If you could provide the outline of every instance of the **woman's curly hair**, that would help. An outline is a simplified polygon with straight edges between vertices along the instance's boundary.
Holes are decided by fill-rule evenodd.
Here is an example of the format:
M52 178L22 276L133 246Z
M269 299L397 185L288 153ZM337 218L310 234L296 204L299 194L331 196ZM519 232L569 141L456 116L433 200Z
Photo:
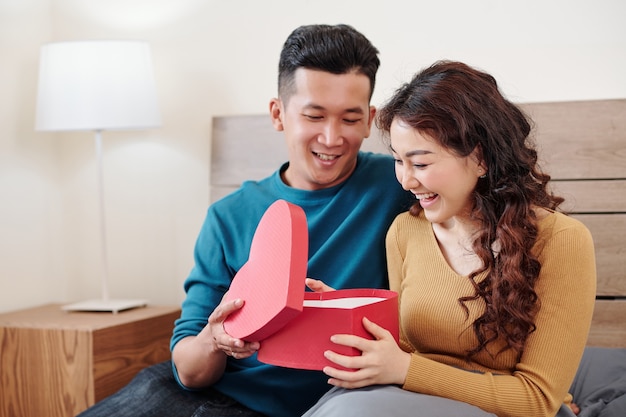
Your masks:
M397 119L431 137L450 152L465 158L476 150L487 170L486 178L480 178L473 193L473 215L482 225L473 243L473 250L482 262L483 267L468 275L475 289L475 295L460 298L459 302L469 315L465 302L482 299L486 305L484 313L474 321L472 325L479 344L467 353L468 360L497 340L505 340L504 350L513 349L521 356L527 338L535 329L534 319L540 306L534 287L540 272L541 264L531 251L537 240L537 220L533 208L538 207L555 210L564 200L552 194L546 187L551 177L539 169L537 151L530 137L531 121L523 112L500 93L496 80L490 75L459 62L439 61L415 75L412 80L399 88L394 95L378 112L377 125L388 137L392 121ZM410 213L416 216L422 209L418 203L411 206ZM488 270L486 279L478 281L476 277Z

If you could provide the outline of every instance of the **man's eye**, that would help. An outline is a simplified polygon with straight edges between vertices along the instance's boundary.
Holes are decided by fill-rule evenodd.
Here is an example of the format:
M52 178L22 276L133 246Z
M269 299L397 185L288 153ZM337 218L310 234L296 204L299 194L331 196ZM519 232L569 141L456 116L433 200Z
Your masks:
M361 121L361 119L344 119L344 122L350 124L355 124Z
M320 120L324 117L320 116L304 114L304 117L310 120Z

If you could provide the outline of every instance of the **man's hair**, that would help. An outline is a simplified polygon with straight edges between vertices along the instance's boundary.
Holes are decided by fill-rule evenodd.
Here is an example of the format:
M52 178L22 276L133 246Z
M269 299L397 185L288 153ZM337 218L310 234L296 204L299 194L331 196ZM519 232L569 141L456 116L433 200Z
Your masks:
M283 46L279 60L278 91L280 98L286 99L295 92L295 71L300 68L323 71L335 74L344 74L352 72L365 75L370 79L370 100L373 93L376 75L380 62L378 55L378 51L366 37L349 25L340 24L338 25L307 25L296 28L289 36Z

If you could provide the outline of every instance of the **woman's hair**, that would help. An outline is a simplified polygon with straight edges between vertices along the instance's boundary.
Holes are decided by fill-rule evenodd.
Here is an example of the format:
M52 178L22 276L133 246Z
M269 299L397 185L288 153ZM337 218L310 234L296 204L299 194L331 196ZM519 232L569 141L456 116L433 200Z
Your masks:
M476 150L487 170L486 177L479 179L473 194L473 217L482 224L474 240L472 249L482 261L483 267L470 274L469 278L475 289L475 295L460 298L459 302L469 315L465 302L480 299L485 302L485 312L472 323L479 344L467 353L468 360L497 340L504 340L505 346L498 353L511 348L521 355L527 338L535 329L534 318L540 306L534 287L542 265L531 250L537 241L537 221L533 207L555 210L563 200L547 191L547 184L551 177L537 167L537 152L530 138L531 122L519 108L502 96L494 77L460 62L440 61L416 74L411 81L400 87L393 96L378 112L377 126L388 136L394 118L431 137L449 151L461 157L466 157ZM416 215L422 210L418 203L411 207L411 214ZM479 282L476 276L488 270L486 278Z
M354 72L368 76L370 83L370 100L375 86L376 74L380 64L378 56L378 51L366 37L349 25L341 24L337 25L307 25L296 28L289 36L283 46L279 60L278 83L279 95L286 100L294 91L294 78L296 70L300 68L323 71L335 74L343 74Z

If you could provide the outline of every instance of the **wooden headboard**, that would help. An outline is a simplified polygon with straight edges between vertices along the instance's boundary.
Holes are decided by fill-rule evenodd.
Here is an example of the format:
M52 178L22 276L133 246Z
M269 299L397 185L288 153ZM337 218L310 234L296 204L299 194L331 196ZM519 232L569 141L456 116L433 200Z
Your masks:
M553 177L552 188L565 199L563 209L586 224L593 235L596 253L598 278L596 306L588 342L589 346L626 347L626 99L523 104L522 108L533 118L536 126L536 136L543 168ZM245 180L262 178L272 173L288 158L282 133L274 131L268 115L214 117L213 121L210 190L212 202L234 190ZM386 152L378 131L373 129L372 135L364 142L363 149L378 152Z

